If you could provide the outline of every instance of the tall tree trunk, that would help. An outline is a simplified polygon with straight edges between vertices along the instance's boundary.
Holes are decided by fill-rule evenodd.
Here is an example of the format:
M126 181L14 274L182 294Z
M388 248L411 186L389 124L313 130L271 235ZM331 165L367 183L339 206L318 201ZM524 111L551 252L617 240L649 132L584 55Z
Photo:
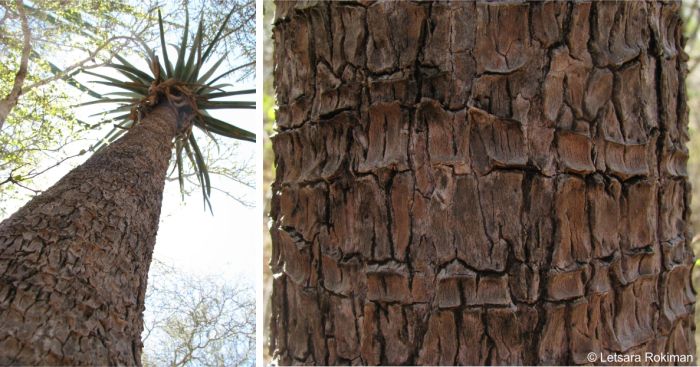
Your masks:
M624 2L475 3L471 2L361 2L353 3L278 2L274 34L279 133L273 139L277 169L272 206L273 269L274 273L270 351L284 364L587 364L590 351L605 357L617 353L694 354L693 291L688 280L693 258L689 243L689 187L686 175L687 110L684 83L686 71L678 3ZM659 364L642 358L639 364Z
M32 200L15 214L0 224L0 365L140 365L142 321L146 283L158 226L164 183L176 129L176 115L170 107L162 104L150 113L121 139L96 154L79 167L73 170L48 190Z

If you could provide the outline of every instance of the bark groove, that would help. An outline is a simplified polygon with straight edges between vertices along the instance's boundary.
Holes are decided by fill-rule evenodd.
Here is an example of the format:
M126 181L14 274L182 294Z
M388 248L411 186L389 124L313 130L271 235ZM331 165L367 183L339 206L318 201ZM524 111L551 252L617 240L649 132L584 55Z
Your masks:
M272 269L274 276L270 349L282 364L470 364L588 364L587 353L694 354L693 293L689 275L693 260L688 229L690 191L686 173L687 109L684 85L686 71L678 3L622 2L475 3L471 2L374 2L328 3L279 1L274 29L279 132L273 139L277 177L273 185Z
M0 224L0 365L141 365L141 334L147 276L158 226L164 182L176 129L174 111L167 106L161 106L150 113L121 139L96 154Z

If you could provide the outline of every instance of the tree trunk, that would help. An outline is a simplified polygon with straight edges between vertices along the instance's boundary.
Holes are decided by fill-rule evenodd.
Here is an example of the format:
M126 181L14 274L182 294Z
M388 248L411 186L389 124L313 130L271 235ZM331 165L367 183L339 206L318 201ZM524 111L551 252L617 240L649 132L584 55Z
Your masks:
M689 281L693 258L689 243L689 187L686 174L687 110L684 82L686 71L678 3L644 2L552 2L548 3L398 2L316 3L279 1L274 32L279 133L273 138L277 171L271 212L273 247L271 265L274 276L270 349L281 364L586 364L592 351L597 361L623 352L643 358L634 364L665 364L647 359L644 353L694 355L693 292Z
M162 104L146 116L141 123L130 129L124 137L93 156L82 165L69 173L48 190L32 200L12 216L0 224L0 365L140 365L142 321L146 283L158 226L164 183L176 129L176 115L170 107Z

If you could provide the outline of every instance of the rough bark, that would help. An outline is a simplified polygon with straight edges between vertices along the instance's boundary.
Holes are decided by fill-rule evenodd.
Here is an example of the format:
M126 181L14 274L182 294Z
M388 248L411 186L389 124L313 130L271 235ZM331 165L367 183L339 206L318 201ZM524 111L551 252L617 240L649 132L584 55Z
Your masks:
M164 182L176 129L176 115L170 107L162 105L151 112L122 138L96 154L0 224L0 365L140 365L142 320L147 277L158 226Z
M688 229L690 191L686 173L687 109L684 82L686 71L678 3L624 2L475 3L471 2L376 2L328 3L279 1L275 26L275 81L279 107L277 135L273 139L277 172L271 209L273 249L271 265L274 276L270 349L282 364L587 364L587 353L651 353L694 354L693 294L689 275L693 260Z

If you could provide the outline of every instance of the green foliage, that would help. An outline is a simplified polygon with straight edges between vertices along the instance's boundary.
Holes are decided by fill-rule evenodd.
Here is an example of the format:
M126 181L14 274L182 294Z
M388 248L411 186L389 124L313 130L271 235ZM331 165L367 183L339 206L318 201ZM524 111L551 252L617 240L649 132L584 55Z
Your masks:
M70 55L70 59L83 57L85 61L81 66L99 63L108 57L108 53L121 48L129 42L125 39L117 39L115 34L124 32L133 20L142 16L142 12L135 7L119 2L89 1L79 0L73 1L43 0L38 2L24 2L24 8L31 30L31 52L28 67L28 74L22 86L22 94L7 119L0 134L0 196L3 200L24 198L27 192L34 194L40 191L32 188L35 179L44 169L39 167L49 161L52 166L59 166L66 157L65 147L78 139L93 126L84 124L75 118L71 105L76 96L62 80L65 65L55 65L65 60L65 56L57 58L57 54ZM15 1L0 2L0 99L6 96L13 84L20 62L23 36ZM100 52L93 53L92 58L84 56L99 48Z
M254 142L255 134L212 116L206 111L212 109L255 109L255 101L243 101L218 100L225 97L252 94L256 90L226 91L222 89L231 85L218 82L232 71L230 70L214 77L225 56L216 61L209 69L204 70L204 66L211 58L229 20L235 9L227 15L211 41L205 47L203 43L204 35L204 19L200 19L193 41L188 43L189 31L189 15L187 14L180 44L175 46L177 55L169 55L166 42L162 16L158 9L158 19L161 49L164 64L153 51L148 50L147 62L150 67L150 74L145 73L119 55L115 55L121 64L108 64L128 79L121 80L86 71L86 73L103 79L97 83L121 89L121 92L109 93L120 98L104 98L81 104L116 103L117 107L107 112L117 124L94 149L98 149L122 136L128 128L139 122L142 115L162 100L166 99L173 103L173 95L182 96L193 106L195 115L193 125L206 133L210 138L215 139L213 135L218 135L233 139ZM209 199L211 192L211 184L206 160L191 130L177 137L175 156L181 192L184 198L184 157L188 158L201 186L205 205L211 206Z

